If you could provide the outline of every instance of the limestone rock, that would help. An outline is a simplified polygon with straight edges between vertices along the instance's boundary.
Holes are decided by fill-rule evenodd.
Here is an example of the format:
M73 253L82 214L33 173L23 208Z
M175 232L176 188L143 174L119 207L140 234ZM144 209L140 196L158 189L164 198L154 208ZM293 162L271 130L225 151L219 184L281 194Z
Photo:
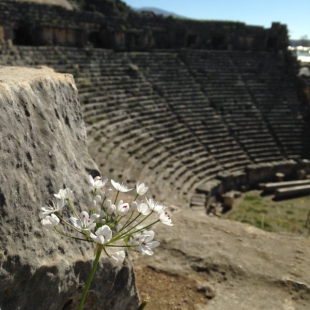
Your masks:
M167 274L183 275L197 282L197 290L206 292L206 300L197 303L195 309L208 310L234 310L265 309L272 310L287 309L304 310L309 309L310 295L310 271L309 267L310 255L310 245L307 239L293 235L269 233L245 224L205 216L204 212L186 210L174 211L171 217L175 226L171 227L158 224L154 229L156 233L156 240L160 241L161 245L155 252L154 257L141 257L133 255L134 266L140 266L144 264ZM179 309L186 309L186 303L182 303L182 296L180 296Z
M94 258L92 246L67 239L43 229L40 220L41 207L51 202L53 194L65 185L74 191L76 204L85 210L85 204L89 198L89 187L87 178L90 171L96 171L97 167L88 154L86 143L86 133L81 113L77 91L72 76L59 74L48 68L35 69L10 67L0 67L0 216L1 220L0 233L0 310L26 309L41 309L52 310L77 308L76 304L80 297ZM137 309L138 301L132 268L127 260L124 267L112 268L108 261L101 259L100 263L87 300L85 309Z

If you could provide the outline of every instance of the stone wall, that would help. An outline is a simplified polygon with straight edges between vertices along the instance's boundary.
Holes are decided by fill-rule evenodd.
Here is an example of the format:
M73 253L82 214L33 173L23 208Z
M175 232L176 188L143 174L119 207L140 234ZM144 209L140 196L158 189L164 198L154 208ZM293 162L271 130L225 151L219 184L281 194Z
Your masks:
M150 12L134 12L130 10L125 12L120 12L111 8L111 2L99 1L102 5L101 10L92 12L80 10L67 10L61 7L14 1L0 1L0 26L5 26L9 28L5 35L5 39L10 40L19 45L47 45L84 46L90 43L97 47L121 50L149 50L155 48L189 48L231 50L285 50L288 44L287 26L274 22L269 29L250 26L240 22L218 21L201 21L175 19L156 15ZM70 28L73 35L61 36L60 29L67 33ZM47 28L54 32L53 38L44 30Z
M89 194L88 174L93 171L98 172L98 168L88 154L86 143L86 132L83 121L77 91L72 76L59 74L48 68L34 68L0 67L0 105L1 109L0 122L0 215L1 219L0 236L0 308L4 310L19 309L23 310L34 309L76 309L94 259L92 246L69 240L42 228L40 221L41 207L51 203L54 193L65 186L74 190L74 202L83 210L90 199ZM87 307L93 309L138 309L138 300L132 266L128 262L122 267L114 268L102 258L88 298Z

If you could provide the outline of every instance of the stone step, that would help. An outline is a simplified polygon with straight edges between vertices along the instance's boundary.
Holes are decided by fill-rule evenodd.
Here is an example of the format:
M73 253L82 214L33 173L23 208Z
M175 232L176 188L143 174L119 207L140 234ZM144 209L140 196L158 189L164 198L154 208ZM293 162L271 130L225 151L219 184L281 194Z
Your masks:
M290 181L271 183L267 183L262 186L263 192L265 193L269 193L273 192L278 189L283 188L300 186L305 185L310 185L310 180L297 180L295 181Z
M281 188L276 190L275 193L275 199L277 200L289 198L293 197L297 197L301 196L308 195L310 194L310 185L301 185L299 186L295 186L287 188Z

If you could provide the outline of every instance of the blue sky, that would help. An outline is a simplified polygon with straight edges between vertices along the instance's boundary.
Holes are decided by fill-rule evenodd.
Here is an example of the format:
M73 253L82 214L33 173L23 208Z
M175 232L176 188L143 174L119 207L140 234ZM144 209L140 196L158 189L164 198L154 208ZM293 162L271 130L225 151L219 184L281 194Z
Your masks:
M147 7L154 7L173 12L177 14L191 18L211 20L227 20L244 22L247 24L261 26L269 28L272 22L280 22L287 25L289 30L289 35L291 39L298 39L306 34L310 40L310 0L221 0L143 0L122 0L129 5L136 8Z

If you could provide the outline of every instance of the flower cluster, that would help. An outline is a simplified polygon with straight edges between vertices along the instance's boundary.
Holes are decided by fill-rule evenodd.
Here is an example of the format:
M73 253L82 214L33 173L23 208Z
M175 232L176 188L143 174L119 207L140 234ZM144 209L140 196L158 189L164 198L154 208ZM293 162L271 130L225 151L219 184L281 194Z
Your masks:
M40 221L45 228L54 230L59 234L67 237L94 243L97 254L103 250L107 255L114 266L118 266L122 264L125 258L125 248L130 248L148 255L153 255L153 249L159 246L159 242L153 240L155 235L153 230L149 230L156 222L161 222L166 225L173 226L171 218L165 206L151 199L141 199L141 197L147 193L148 187L143 183L137 183L136 188L136 197L130 202L125 202L121 199L118 200L119 194L131 191L134 188L130 188L111 179L111 183L116 192L111 189L103 190L108 181L108 179L103 180L100 176L93 178L90 174L89 179L91 187L91 197L87 209L78 214L73 205L74 194L69 188L60 189L58 193L53 195L58 199L52 206L41 207L43 219ZM69 207L73 213L67 222L62 216L61 212L65 205ZM109 255L107 250L108 248L124 248ZM60 228L60 224L65 225L69 228L70 233L64 231Z

